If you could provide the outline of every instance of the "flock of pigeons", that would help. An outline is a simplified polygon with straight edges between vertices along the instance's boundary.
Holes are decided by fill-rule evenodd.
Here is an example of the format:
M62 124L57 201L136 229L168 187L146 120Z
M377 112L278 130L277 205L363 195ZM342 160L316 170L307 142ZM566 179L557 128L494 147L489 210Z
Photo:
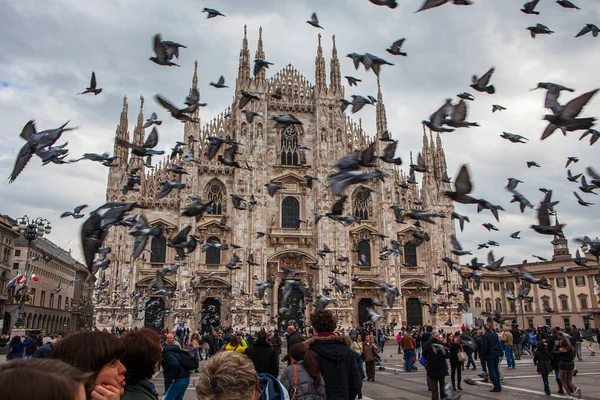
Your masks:
M82 225L81 236L84 258L91 277L110 266L110 248L102 247L110 228L116 226L128 227L134 239L132 261L144 255L149 236L158 237L164 234L164 229L150 226L143 214L134 215L134 210L144 208L136 203L109 202L92 211ZM403 159L395 156L397 142L386 132L376 139L387 143L382 155L375 155L375 142L366 148L346 155L334 164L337 171L328 177L329 189L338 199L327 214L315 214L315 224L325 217L346 226L361 222L355 215L344 215L347 186L361 185L362 195L368 197L374 191L364 184L374 179L385 180L385 174L377 168L379 162L400 166ZM172 297L174 293L168 290L163 277L173 274L200 245L201 251L239 249L237 245L207 242L192 233L194 226L188 225L167 242L177 251L176 263L159 271L147 293L129 292L129 280L118 284L123 292L119 306L123 312L117 319L128 317L127 299L140 300L134 314L135 319L141 319L140 313L156 305L148 296ZM106 154L86 153L81 158L67 161L67 143L55 145L65 131L76 129L66 127L68 122L57 128L37 132L33 119L25 125L20 135L26 142L20 151L9 179L13 183L35 153L44 163L69 164L84 160L95 161L107 167L116 166L117 157ZM559 103L560 92L575 90L555 83L541 81L535 89L546 90L545 107L553 112L543 117L549 122L540 139L546 139L559 128L562 132L584 131L580 139L590 135L592 145L600 138L600 132L594 129L595 118L578 116L599 89L584 93L564 104ZM482 271L502 271L503 258L496 260L490 250L487 265L474 259L463 267L449 257L442 259L449 269L459 274L463 283L459 287L463 300L449 290L445 294L441 285L432 291L437 297L429 304L423 303L433 315L438 309L456 306L467 311L473 291L466 283L471 280L479 282L485 277ZM432 131L446 133L462 128L478 127L479 123L467 121L467 103L476 99L472 94L463 91L455 105L450 98L423 123ZM156 198L161 199L173 191L185 188L177 177L188 173L184 165L200 163L194 156L194 144L199 141L191 135L186 142L177 142L171 151L173 181L164 182ZM468 168L463 164L454 182L454 190L444 193L455 202L475 205L478 213L488 209L497 221L504 208L487 200L471 196L473 186ZM391 207L396 222L401 224L411 220L416 229L410 243L416 246L431 239L422 224L435 224L435 219L445 216L418 209L406 209L397 205ZM152 156L165 154L163 150L155 150L159 140L157 127L163 123L154 112L142 127L151 130L142 146L119 139L119 145L129 148L132 154L144 159L145 166L152 168ZM538 234L563 237L563 224L551 220L558 202L552 200L552 190L542 189L545 194L537 209L538 223L530 226ZM234 140L213 136L208 138L207 157L212 161L223 145L229 146L216 159L227 167L253 169L246 161L243 167L236 158L241 143ZM193 90L181 108L159 94L155 96L156 102L180 122L198 123L191 114L204 105L197 90ZM294 290L310 296L314 291L297 278L293 270L285 268L283 278L283 298L276 315L272 315L269 323L276 324L276 318L292 314L289 301ZM153 37L154 56L148 59L160 66L179 66L173 60L179 58L179 50L187 47L177 42L163 40L159 33ZM337 277L348 273L336 267L329 278L330 288L324 288L314 301L317 308L336 303L330 296L332 291L352 298L351 286ZM362 65L379 76L382 67L395 65L373 54L352 53L347 56L352 59L355 69ZM587 195L600 187L600 174L588 166L589 184L584 175L567 172L567 180L580 183L579 190ZM215 204L191 194L192 202L181 209L181 215L200 220ZM383 281L378 281L385 303L376 297L372 300L375 306L393 308L400 291ZM239 94L238 106L249 123L263 114L244 108L261 97L242 89ZM473 76L470 87L477 92L493 95L496 88L490 83L495 69L491 68L481 77ZM351 100L339 99L343 111L350 105L352 114L377 101L374 97L354 95ZM407 188L416 183L416 173L426 174L431 172L420 153L415 164L411 164L408 179L399 186ZM523 268L519 270L507 268L515 278L545 289L551 288L546 279L536 278ZM507 188L522 212L534 205L517 190L518 179L510 178ZM266 307L264 297L266 289L273 289L274 282L256 282L256 293L250 294L240 291L250 305L257 299ZM140 168L131 168L122 192L140 191ZM257 204L253 195L248 199L232 193L231 197L234 208L251 212ZM403 244L391 239L378 257L383 260L401 255ZM277 129L304 124L292 114L271 117ZM427 0L418 12L450 3L457 5L472 5L471 0ZM234 253L226 266L230 270L242 269L241 264L258 265L251 253L244 262ZM577 239L597 259L600 255L600 241L585 237ZM101 293L110 283L104 279L96 288L98 292L96 303L112 304L110 296ZM404 38L394 42L386 51L393 56L408 56L402 49ZM518 294L506 293L508 300L526 299L530 301L528 285L521 285ZM255 77L274 63L257 58L253 72ZM514 143L527 143L528 138L504 131L501 137ZM94 72L90 84L81 94L101 94ZM88 206L82 205L63 213L61 217L83 218L82 210ZM471 255L452 236L452 253L458 256ZM536 7L540 0L524 3L522 13L538 15ZM536 34L553 33L546 26L538 24L529 28L533 38ZM395 0L368 0L373 4L393 9L398 6ZM595 38L599 31L597 25L587 24L576 37L591 33ZM578 249L575 263L587 267L595 267L590 259L582 256ZM461 232L470 217L454 212L452 218L459 221ZM316 254L323 259L337 252L324 245ZM207 18L226 17L219 10L204 8ZM274 184L265 184L268 193L272 198L282 186ZM316 28L323 29L314 12L307 23ZM565 8L580 9L568 0L557 0L558 4ZM218 89L228 88L222 75L212 86ZM373 324L383 317L373 309L368 309ZM362 80L352 76L345 76L350 86L357 86ZM581 206L592 206L575 191L574 195ZM231 230L224 216L219 225L222 231ZM479 249L497 246L497 242L489 241L479 245ZM349 258L338 253L336 259L339 263L350 262ZM196 281L193 277L186 289L191 296ZM269 95L281 99L284 90L278 89ZM492 112L507 110L502 105L493 104ZM580 160L576 157L569 157L566 167ZM305 175L310 188L316 177ZM492 223L485 223L487 230L499 230ZM433 275L443 277L448 276L441 269ZM493 317L498 323L504 320L497 312ZM540 166L534 161L529 161L528 168ZM198 279L207 280L214 276L214 272ZM302 158L299 163L301 167L310 168ZM173 311L174 303L166 308L166 314ZM451 180L446 174L441 180L449 184ZM256 239L266 236L265 232L257 232ZM351 281L360 283L360 278L352 275ZM301 263L303 255L299 253L295 262ZM520 240L518 231L509 236ZM379 238L384 241L389 237L378 233ZM310 269L319 270L320 265L310 265ZM214 317L210 322L219 323L220 319ZM359 257L358 265L367 263ZM306 221L298 219L298 226ZM228 310L226 320L232 315Z

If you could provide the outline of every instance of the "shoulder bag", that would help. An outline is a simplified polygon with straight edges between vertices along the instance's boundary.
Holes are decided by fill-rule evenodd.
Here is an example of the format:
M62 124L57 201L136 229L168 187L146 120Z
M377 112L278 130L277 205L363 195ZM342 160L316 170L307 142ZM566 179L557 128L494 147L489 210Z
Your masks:
M295 361L292 361L293 373L293 387L291 395L291 400L297 400L296 393L297 395L298 383L298 368Z
M457 354L457 359L459 363L462 363L468 360L468 356L467 355L464 351L462 346L460 346L460 350Z

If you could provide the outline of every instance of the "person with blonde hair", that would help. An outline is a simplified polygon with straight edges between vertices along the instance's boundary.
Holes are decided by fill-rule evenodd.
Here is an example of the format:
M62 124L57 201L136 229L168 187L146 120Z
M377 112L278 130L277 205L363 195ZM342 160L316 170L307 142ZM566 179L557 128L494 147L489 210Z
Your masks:
M259 379L252 362L247 356L233 351L218 352L203 364L203 372L195 383L195 389L198 400L259 400L262 390L259 383Z

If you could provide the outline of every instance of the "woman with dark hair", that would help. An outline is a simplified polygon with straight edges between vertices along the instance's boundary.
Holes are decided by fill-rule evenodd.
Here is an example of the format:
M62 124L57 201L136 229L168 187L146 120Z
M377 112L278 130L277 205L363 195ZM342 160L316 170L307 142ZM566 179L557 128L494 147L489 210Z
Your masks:
M374 382L375 374L375 366L378 354L378 348L376 344L372 342L372 335L367 334L362 348L362 352L364 359L367 378L367 381L371 381Z
M50 358L60 360L80 369L81 371L91 373L86 385L86 393L89 398L96 400L117 400L124 391L126 370L120 360L124 353L124 346L119 338L107 332L95 331L87 331L70 334L54 345Z
M25 356L25 350L26 346L21 342L21 336L14 336L10 341L8 345L9 349L7 359L10 360L24 358Z
M318 309L310 316L310 322L315 332L313 336L305 342L310 349L316 353L319 368L324 380L327 399L355 399L362 387L362 383L353 351L351 350L349 337L334 333L338 321L330 310Z
M554 356L559 358L559 372L563 387L567 394L567 400L571 400L575 398L571 395L574 394L577 398L581 398L581 390L575 387L572 382L573 376L573 370L575 369L574 360L574 348L565 336L562 335L555 345Z
M39 359L24 360L24 359L0 365L0 387L3 393L2 400L40 399L49 400L86 400L85 384L89 378L89 374L84 373L70 365L59 360Z
M281 377L280 382L287 390L291 398L299 400L326 400L326 394L323 380L320 373L316 355L313 351L309 350L306 344L302 342L294 345L291 349L290 356L292 360L292 365L286 367Z
M352 341L351 348L354 353L355 359L357 363L359 370L360 376L363 381L366 377L364 370L363 354L362 353L363 343L362 336L359 334L356 335L356 340ZM358 399L362 399L362 390L359 390Z
M121 340L125 348L121 361L126 369L125 378L126 384L120 400L158 400L159 396L154 386L150 381L155 373L159 370L162 354L162 350L160 344L160 336L154 330L147 328L143 328L137 331L131 331L122 336Z
M534 351L533 361L535 366L537 366L537 371L542 377L544 387L544 391L546 395L550 395L551 393L549 385L548 376L553 370L551 362L551 355L548 351L544 342L540 341L537 346L535 353Z
M458 358L458 353L462 351L462 346L460 343L460 337L456 336L452 333L449 333L446 339L446 343L449 348L450 352L450 356L449 356L451 368L451 375L452 387L455 392L458 386L458 390L462 390L461 384L462 378L462 367L464 364L464 362L460 362Z

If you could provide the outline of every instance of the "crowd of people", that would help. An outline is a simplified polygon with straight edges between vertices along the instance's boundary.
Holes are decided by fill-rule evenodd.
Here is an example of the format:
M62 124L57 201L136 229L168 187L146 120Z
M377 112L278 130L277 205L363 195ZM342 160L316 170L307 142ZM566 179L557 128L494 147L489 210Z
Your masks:
M376 366L380 361L389 332L369 325L351 330L346 334L336 333L337 319L329 310L319 309L310 316L310 328L305 336L291 325L285 334L287 350L282 358L283 339L276 330L271 334L263 330L253 334L219 328L203 334L179 327L171 331L158 332L147 328L130 330L115 328L110 331L84 331L61 336L13 337L7 344L9 362L0 365L0 386L8 389L8 399L36 398L78 400L88 399L103 400L181 400L190 384L191 371L198 372L199 362L205 360L200 376L194 384L198 400L245 399L258 399L266 393L265 398L307 400L362 398L363 382L375 382ZM464 368L477 370L476 358L480 360L482 371L480 378L493 384L492 392L502 392L502 360L506 358L506 368L516 368L516 362L527 354L532 357L546 394L551 395L549 378L554 372L559 394L566 394L568 399L581 398L581 391L572 381L577 372L574 362L575 358L582 359L582 342L589 342L590 355L594 355L592 338L599 333L573 327L564 331L557 327L521 330L516 324L497 332L489 324L480 329L468 329L465 325L457 332L438 331L429 326L410 329L402 328L396 336L399 354L403 354L405 373L411 373L424 366L432 400L447 400L446 379L449 375L453 391L462 391L462 372ZM31 377L33 370L37 385L16 385L14 377L25 373ZM161 369L164 380L165 393L160 393L151 381ZM288 363L280 375L280 361Z

